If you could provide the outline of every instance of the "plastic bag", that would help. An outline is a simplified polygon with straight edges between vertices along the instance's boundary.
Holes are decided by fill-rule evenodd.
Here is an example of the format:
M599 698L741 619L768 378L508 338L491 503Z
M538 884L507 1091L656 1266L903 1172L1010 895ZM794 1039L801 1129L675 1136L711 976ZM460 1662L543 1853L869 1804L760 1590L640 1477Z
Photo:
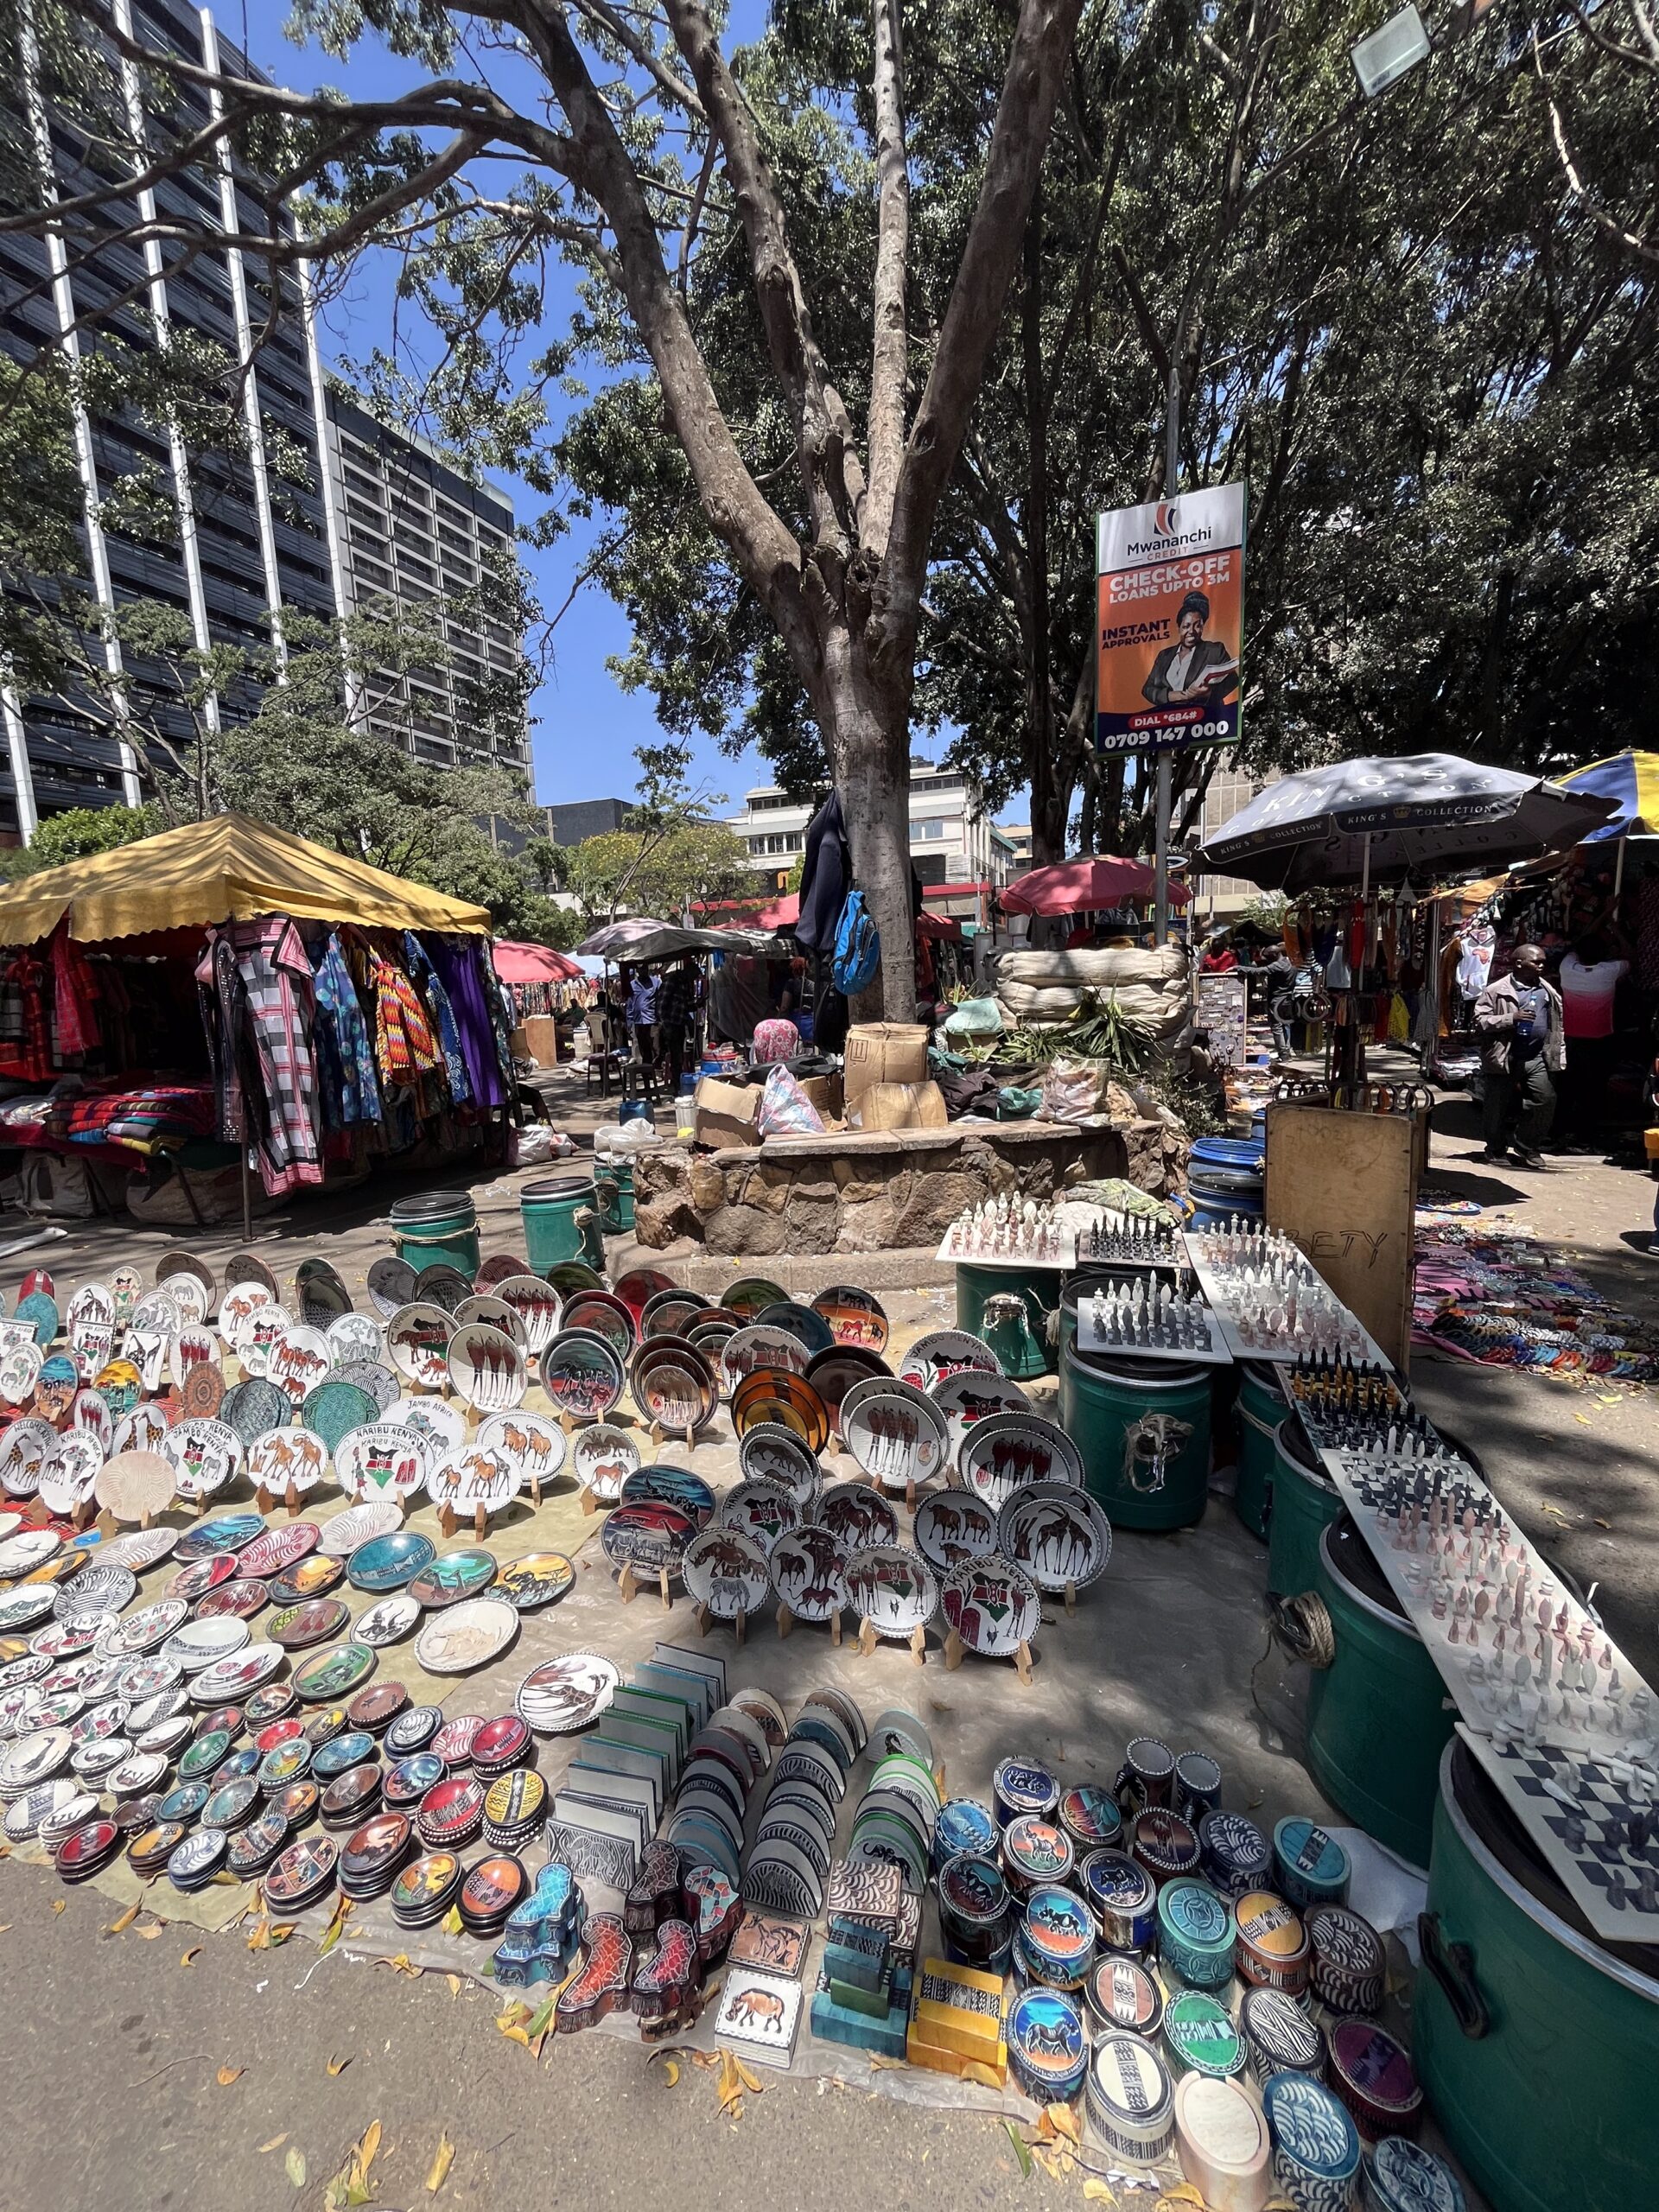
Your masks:
M760 1103L759 1125L762 1135L801 1135L823 1133L824 1122L796 1077L783 1065L774 1065L768 1074Z
M1043 1103L1043 1092L1039 1089L1005 1085L998 1091L996 1100L996 1118L1001 1121L1012 1121L1034 1117Z
M1103 1110L1109 1077L1106 1064L1100 1060L1058 1058L1050 1065L1042 1084L1042 1106L1045 1118L1058 1122L1081 1122Z
M1001 1011L995 999L981 998L964 1001L954 1008L944 1024L946 1035L953 1039L979 1039L994 1038L1002 1033L1004 1025Z

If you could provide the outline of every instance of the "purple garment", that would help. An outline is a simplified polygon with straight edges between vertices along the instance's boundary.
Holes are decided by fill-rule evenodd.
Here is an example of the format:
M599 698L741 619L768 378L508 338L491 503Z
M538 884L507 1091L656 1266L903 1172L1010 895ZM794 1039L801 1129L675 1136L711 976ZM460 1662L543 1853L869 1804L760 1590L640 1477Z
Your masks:
M478 970L479 947L487 948L486 940L431 936L424 940L434 967L449 1000L459 1033L461 1052L471 1083L474 1102L488 1110L501 1106L506 1097L496 1052L493 1025Z

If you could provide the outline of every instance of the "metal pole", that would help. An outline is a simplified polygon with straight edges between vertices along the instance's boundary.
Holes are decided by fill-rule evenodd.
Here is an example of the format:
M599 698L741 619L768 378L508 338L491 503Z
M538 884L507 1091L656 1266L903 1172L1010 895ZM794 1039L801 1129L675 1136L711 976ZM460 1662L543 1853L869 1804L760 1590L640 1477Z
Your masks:
M245 1137L239 1147L240 1184L243 1236L245 1245L251 1244L251 1192L248 1159L248 1146Z

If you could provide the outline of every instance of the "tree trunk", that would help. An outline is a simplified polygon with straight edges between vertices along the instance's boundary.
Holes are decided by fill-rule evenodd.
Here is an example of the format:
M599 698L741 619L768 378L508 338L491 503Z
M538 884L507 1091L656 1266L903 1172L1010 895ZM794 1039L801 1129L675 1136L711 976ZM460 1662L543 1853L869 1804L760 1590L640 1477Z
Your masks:
M826 638L818 705L851 849L854 878L880 938L880 965L874 982L851 1002L854 1020L914 1021L916 990L909 825L909 687L882 682L869 664L862 626L849 627L837 620Z

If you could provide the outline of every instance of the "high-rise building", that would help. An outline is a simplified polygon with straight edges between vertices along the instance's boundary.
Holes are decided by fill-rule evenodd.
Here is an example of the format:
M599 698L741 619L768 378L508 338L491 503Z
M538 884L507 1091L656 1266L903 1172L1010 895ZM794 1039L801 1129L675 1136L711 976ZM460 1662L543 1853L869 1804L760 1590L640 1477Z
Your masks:
M504 499L467 485L419 445L376 424L328 385L321 366L309 290L301 273L282 271L273 316L269 264L236 243L266 223L222 140L212 182L194 168L111 202L111 226L134 215L144 225L211 222L225 234L223 249L181 262L151 239L140 252L124 241L72 254L59 238L0 237L0 346L24 364L51 346L74 359L101 343L123 342L141 355L198 333L241 364L239 451L187 454L180 435L119 415L78 415L73 430L83 499L84 588L111 613L136 599L159 600L184 612L199 650L216 642L282 650L283 613L343 619L366 596L378 547L366 509L378 503L391 593L419 601L476 578L480 545L511 539L513 512ZM86 689L51 699L0 691L7 773L0 780L0 842L30 837L37 817L71 807L137 801L144 792L143 764L124 734L123 710ZM71 104L55 99L33 44L24 5L22 105L36 165L58 198L113 188L109 147L89 139ZM175 0L111 0L115 26L211 69L260 74L217 29L211 13ZM424 758L448 761L476 757L455 715L454 683L437 671L429 687L416 678L398 734ZM210 122L213 96L185 84L162 122L146 104L137 72L110 51L107 65L131 136L150 146ZM143 715L175 742L188 742L193 728L166 671L99 639L87 645L130 683ZM150 534L110 524L101 505L116 482L147 472L171 505L170 526ZM461 668L501 666L519 642L503 624L457 622L448 645ZM208 719L226 724L251 713L258 693L245 683L207 704ZM495 756L528 769L527 740ZM5 578L5 588L51 594L51 584ZM351 473L374 480L372 495Z

